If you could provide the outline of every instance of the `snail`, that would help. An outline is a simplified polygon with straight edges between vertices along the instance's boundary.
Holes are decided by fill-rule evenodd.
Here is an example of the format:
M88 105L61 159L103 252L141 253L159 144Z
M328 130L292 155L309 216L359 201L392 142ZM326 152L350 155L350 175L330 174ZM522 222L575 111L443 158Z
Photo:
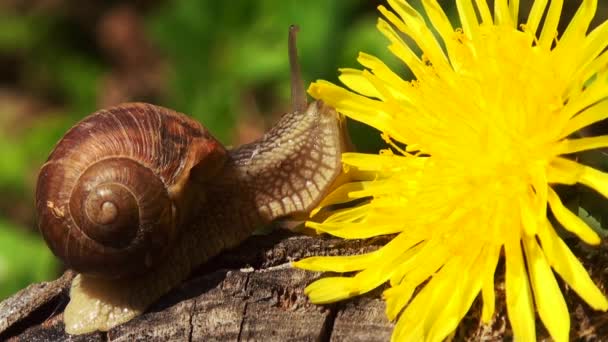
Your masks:
M145 103L129 103L95 112L71 128L57 144L40 170L36 192L36 205L41 233L53 253L78 273L71 286L69 302L64 312L65 330L71 334L82 334L98 330L106 331L141 314L161 296L185 279L193 269L224 250L234 247L250 236L255 229L279 218L303 215L313 209L335 184L341 173L340 155L348 146L343 118L332 108L319 101L308 104L298 65L295 38L297 27L291 26L289 37L293 111L286 114L259 140L233 149L224 148L200 123L176 111Z

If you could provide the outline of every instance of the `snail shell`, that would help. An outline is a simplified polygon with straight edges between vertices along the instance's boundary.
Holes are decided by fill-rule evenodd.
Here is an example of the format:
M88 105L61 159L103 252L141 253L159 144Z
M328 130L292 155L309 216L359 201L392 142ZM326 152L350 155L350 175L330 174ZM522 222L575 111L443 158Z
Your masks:
M147 104L133 103L99 111L88 117L72 128L58 143L39 173L36 200L40 230L51 250L70 267L81 273L98 276L113 277L143 273L164 257L178 233L180 217L185 210L184 188L190 177L208 177L221 169L226 157L226 150L199 123L180 113L164 108Z

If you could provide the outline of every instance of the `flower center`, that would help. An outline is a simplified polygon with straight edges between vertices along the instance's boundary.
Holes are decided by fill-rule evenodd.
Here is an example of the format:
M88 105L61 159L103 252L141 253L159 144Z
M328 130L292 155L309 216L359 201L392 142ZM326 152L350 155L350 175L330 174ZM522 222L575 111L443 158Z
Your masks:
M440 92L453 94L444 100L436 115L439 119L444 120L445 133L459 127L458 137L450 142L454 147L448 150L446 157L459 159L471 171L471 175L479 182L490 179L498 180L508 188L516 178L527 179L530 167L550 158L552 144L556 142L561 129L556 123L556 118L564 104L562 97L564 86L554 68L551 54L535 45L532 36L528 33L504 26L489 26L482 26L480 34L472 39L468 39L460 32L456 32L456 48L451 50L450 59L453 69L449 74L437 75L448 82L440 83L443 87L447 86L451 88ZM442 151L437 154L431 152L432 156L442 157Z

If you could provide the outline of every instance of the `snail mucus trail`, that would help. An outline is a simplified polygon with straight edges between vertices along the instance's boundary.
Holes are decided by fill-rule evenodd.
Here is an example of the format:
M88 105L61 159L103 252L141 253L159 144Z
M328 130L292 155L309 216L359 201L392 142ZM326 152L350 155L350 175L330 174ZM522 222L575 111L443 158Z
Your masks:
M279 218L303 215L315 207L332 186L341 172L340 155L347 145L343 118L331 108L319 101L308 104L300 75L295 41L296 27L291 27L289 37L293 111L284 115L275 126L257 141L228 151L198 122L172 110L144 103L125 104L93 113L68 131L55 147L39 174L36 195L39 228L52 251L69 267L79 272L71 286L69 302L64 313L65 330L71 334L81 334L97 330L106 331L137 316L162 295L185 279L194 268L226 249L238 245L257 228Z

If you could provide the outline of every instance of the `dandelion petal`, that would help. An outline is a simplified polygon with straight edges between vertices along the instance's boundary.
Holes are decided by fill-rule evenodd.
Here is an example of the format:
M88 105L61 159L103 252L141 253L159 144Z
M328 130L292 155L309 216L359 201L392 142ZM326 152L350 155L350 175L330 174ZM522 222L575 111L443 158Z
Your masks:
M557 220L562 224L564 228L575 234L588 244L595 245L599 244L601 240L597 233L590 228L584 221L574 214L567 208L563 204L554 190L550 189L548 198L551 209Z
M534 1L528 17L527 24L526 23L527 28L532 34L536 35L537 29L543 15L545 11L548 0L537 0Z
M450 297L444 299L447 301L436 319L432 320L433 324L428 333L428 340L433 341L442 341L454 331L470 307L480 291L482 282L482 277L481 273L483 264L481 258L476 258L469 267L466 263L459 262L453 274L454 279L450 282L449 280L443 280L454 285L453 292ZM481 255L486 256L482 253Z
M534 306L522 255L521 247L519 241L508 241L505 245L506 271L506 301L509 318L513 331L515 339L519 341L532 341L536 340L535 329Z
M473 7L471 0L456 0L456 4L458 11L463 30L468 38L472 39L477 32L478 23L477 20L477 16Z
M484 265L481 276L483 277L482 282L482 297L483 301L482 314L482 321L486 323L490 322L495 310L494 274L499 259L500 249L493 246L488 246L487 256L485 256Z
M317 280L305 288L304 293L309 297L310 301L316 304L326 304L346 299L353 296L352 286L353 282L351 278L341 277L328 277Z
M608 300L592 281L587 272L583 266L557 234L547 221L539 231L539 236L542 246L544 252L550 265L577 294L594 309L604 311L608 310Z
M357 92L363 95L379 99L383 99L384 97L382 93L378 92L376 88L360 70L345 68L340 69L340 75L339 77L340 81L347 85L352 89Z
M592 149L603 148L608 147L608 134L603 136L589 137L583 138L566 140L566 145L564 149L564 154L568 154Z
M538 245L535 238L526 238L524 241L524 246L530 279L534 293L534 298L539 315L545 326L555 341L568 341L570 325L570 318L564 298L559 287L542 251Z
M545 49L549 49L555 38L557 38L557 28L561 14L562 9L563 5L563 0L551 0L544 22L543 28L542 28L539 40L539 45Z
M571 48L571 42L582 38L587 32L589 25L595 14L597 7L597 0L583 0L579 8L570 22L560 39L560 46L565 46Z

